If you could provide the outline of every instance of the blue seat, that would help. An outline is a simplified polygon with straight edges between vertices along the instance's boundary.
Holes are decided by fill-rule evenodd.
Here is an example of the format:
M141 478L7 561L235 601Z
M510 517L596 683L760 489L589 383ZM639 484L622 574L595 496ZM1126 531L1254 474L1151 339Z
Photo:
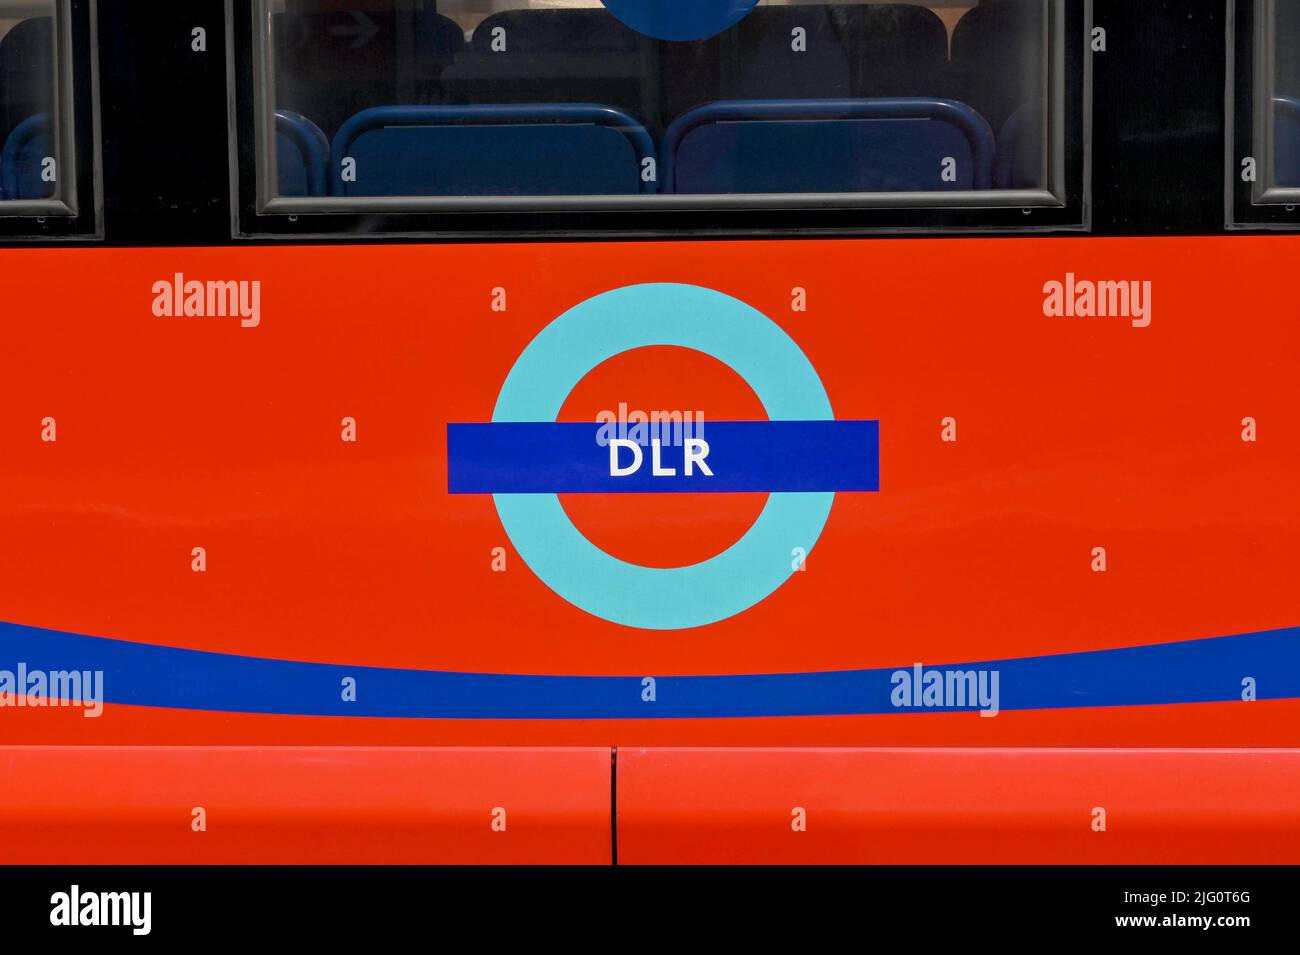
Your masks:
M36 115L53 111L55 99L55 72L53 67L56 45L53 17L48 16L22 19L5 31L0 39L0 139L12 132L23 121ZM8 16L14 15L6 10Z
M644 127L630 116L611 107L594 104L525 104L446 106L388 106L361 111L346 122L332 141L331 194L349 196L499 196L616 195L655 191L657 183L642 181L643 160L656 158L655 147ZM344 182L341 176L344 159L355 160L357 182Z
M723 99L860 97L869 98L932 94L937 75L948 61L948 33L939 17L926 7L909 4L878 3L874 4L800 4L776 7L759 6L722 37L724 43L734 44L735 64L734 76L723 77ZM806 53L793 50L794 30L802 29Z
M472 47L480 52L491 53L496 28L503 30L508 50L514 54L545 53L557 55L591 53L613 54L638 52L646 42L643 36L625 25L605 9L570 8L566 9L521 9L501 11L487 16L475 27L471 40Z
M721 74L721 99L810 98L851 97L857 28L856 7L811 4L786 7L757 7L717 41L731 61ZM795 28L804 31L807 52L795 52L792 48Z
M919 98L887 99L775 100L729 101L708 104L685 113L668 129L662 149L662 190L680 193L703 194L798 192L928 191L991 188L994 139L986 121L968 106L951 100ZM944 158L956 160L956 181L946 182L941 178Z
M1043 164L1042 105L1036 102L1026 104L1017 109L1004 124L997 137L997 150L994 163L994 187L1000 189L1035 189L1044 187L1042 168Z
M1274 100L1274 181L1276 185L1286 187L1300 187L1300 99L1278 95Z
M1275 39L1273 43L1274 90L1279 96L1300 97L1300 43L1295 41L1300 38L1300 4L1292 2L1273 3L1274 19L1272 34Z
M909 3L873 3L859 6L863 23L857 50L858 67L852 94L858 97L937 96L949 64L949 43L948 30L938 15L926 6Z
M56 183L42 181L42 161L52 153L48 114L43 113L26 118L12 130L0 150L0 198L7 200L26 200L50 198L55 194Z
M327 194L329 143L323 132L312 122L299 114L284 110L275 112L276 136L276 163L279 195L287 197L321 197Z
M800 3L787 6L759 6L728 30L704 41L665 44L661 96L666 114L674 118L692 108L720 100L864 98L946 95L942 81L948 65L948 33L940 17L922 5L895 3L846 4Z
M1043 81L1046 15L1047 5L1040 0L983 0L980 4L967 11L954 26L951 42L952 95L976 109L996 128L1000 128L1021 105L1039 96Z
M647 125L656 118L642 115L647 82L658 59L658 43L629 28L602 7L561 9L514 9L488 15L474 29L467 51L442 73L439 99L426 101L463 104L574 103L598 102L638 116ZM505 53L493 49L496 40L504 41Z

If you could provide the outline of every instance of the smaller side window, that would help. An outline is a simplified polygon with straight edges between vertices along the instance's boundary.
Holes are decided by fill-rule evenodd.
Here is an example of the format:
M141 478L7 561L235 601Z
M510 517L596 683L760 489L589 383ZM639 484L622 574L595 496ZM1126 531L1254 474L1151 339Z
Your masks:
M1231 228L1271 228L1286 229L1300 227L1300 3L1295 0L1235 0L1229 46L1233 67L1228 101L1229 129L1232 141L1227 170L1230 206L1227 225Z
M63 38L68 27L66 6L54 0L0 0L0 216L76 216L76 179L72 147L71 117L65 113L66 84L63 79Z
M1266 117L1265 142L1271 145L1269 170L1271 174L1267 185L1269 189L1300 189L1300 3L1274 1L1268 38L1270 68L1268 79L1267 101L1270 108Z
M59 25L53 0L42 3L6 3L0 0L0 214L13 214L26 208L35 209L66 194L61 187L64 178L60 153L59 52Z

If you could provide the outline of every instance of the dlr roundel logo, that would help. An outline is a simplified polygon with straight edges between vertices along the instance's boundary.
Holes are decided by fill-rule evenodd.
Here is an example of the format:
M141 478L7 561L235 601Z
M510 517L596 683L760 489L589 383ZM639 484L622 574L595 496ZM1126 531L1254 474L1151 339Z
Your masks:
M503 527L525 563L552 591L578 608L611 622L644 629L669 630L701 626L731 617L759 603L783 585L795 569L792 552L809 553L823 531L836 491L878 491L878 422L835 420L827 393L809 360L785 331L757 310L723 293L691 285L660 283L617 288L582 302L550 323L524 348L501 388L490 423L448 425L449 492L491 493ZM657 441L650 452L600 440L600 424L556 421L569 392L590 372L608 359L632 349L665 345L695 349L723 362L748 383L763 405L769 420L709 422L707 440L687 441L670 466ZM635 493L651 491L719 493L765 491L770 494L758 517L740 539L708 560L681 567L646 567L616 558L592 544L574 525L559 502L558 493Z

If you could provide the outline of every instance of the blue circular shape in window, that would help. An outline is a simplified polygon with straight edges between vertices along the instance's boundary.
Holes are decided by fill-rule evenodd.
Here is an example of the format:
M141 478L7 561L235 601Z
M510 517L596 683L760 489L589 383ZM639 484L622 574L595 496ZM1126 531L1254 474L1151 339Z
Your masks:
M665 40L696 40L711 37L733 26L753 10L759 0L602 0L606 8L623 23L642 34Z

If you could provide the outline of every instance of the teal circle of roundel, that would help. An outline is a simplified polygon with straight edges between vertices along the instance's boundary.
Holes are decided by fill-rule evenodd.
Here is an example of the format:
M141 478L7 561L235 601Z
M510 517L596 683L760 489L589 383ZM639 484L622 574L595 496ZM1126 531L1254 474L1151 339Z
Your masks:
M645 35L659 39L677 41L705 39L711 37L736 24L753 10L759 0L602 0L605 7L624 24Z
M770 420L830 420L834 416L826 391L809 360L784 330L753 307L715 290L683 284L656 283L619 288L588 299L559 316L533 339L514 364L500 391L492 420L496 422L554 421L573 388L599 364L620 353L642 347L666 345L694 349L724 362L752 387ZM528 567L557 595L590 614L629 627L666 631L701 626L734 616L768 597L791 576L794 547L809 553L822 532L834 499L834 492L772 492L751 528L725 551L697 564L666 568L640 566L614 557L589 542L569 519L556 494L493 494L496 509L510 540ZM638 495L628 494L628 507L636 507Z

